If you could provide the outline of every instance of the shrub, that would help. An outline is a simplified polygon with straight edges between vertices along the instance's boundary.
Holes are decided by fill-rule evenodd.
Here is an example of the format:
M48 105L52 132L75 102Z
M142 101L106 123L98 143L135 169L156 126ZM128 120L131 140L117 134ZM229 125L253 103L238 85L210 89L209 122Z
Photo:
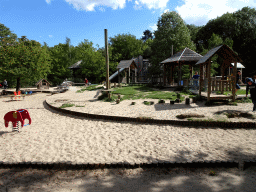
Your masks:
M165 101L160 99L159 99L158 103L165 103Z

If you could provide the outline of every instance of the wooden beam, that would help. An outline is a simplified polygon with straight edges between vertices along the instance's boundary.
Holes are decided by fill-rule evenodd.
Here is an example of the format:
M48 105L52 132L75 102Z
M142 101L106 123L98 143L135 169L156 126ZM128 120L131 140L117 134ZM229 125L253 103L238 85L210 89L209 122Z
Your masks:
M233 97L232 101L234 102L235 101L235 97L236 91L235 93L236 87L236 83L237 69L237 59L235 59L235 61L233 69L233 82L232 93Z
M130 82L130 66L129 68L128 71L129 69L128 74L128 85Z
M208 89L207 92L208 90L207 101L210 101L211 87L211 62L209 59L208 63L207 67L208 65L207 70L208 68L207 73L208 85Z
M199 88L199 96L201 96L202 87L203 79L203 64L200 64L200 75L199 79L200 77Z
M164 87L166 84L166 67L164 63L163 67L164 71L164 78L163 76L164 80L163 78Z
M118 67L118 85L120 88L120 69Z
M110 89L109 78L109 61L108 46L108 34L107 29L104 29L105 35L105 48L106 62L106 88L109 89ZM109 96L110 98L110 95Z

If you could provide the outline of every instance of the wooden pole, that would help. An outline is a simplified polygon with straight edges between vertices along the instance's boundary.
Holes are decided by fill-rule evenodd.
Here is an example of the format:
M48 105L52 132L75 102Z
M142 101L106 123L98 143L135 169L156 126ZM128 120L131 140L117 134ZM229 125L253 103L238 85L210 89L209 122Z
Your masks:
M173 85L173 65L169 68L171 68L170 71L171 69L170 78L170 84Z
M235 61L233 71L233 83L232 92L233 96L232 100L234 103L235 99L235 97L236 91L235 93L236 87L236 83L237 69L237 61L235 58Z
M166 68L165 64L163 64L164 74L164 78L163 81L165 87L166 85L166 70L165 66Z
M109 89L110 89L109 78L109 61L108 46L108 36L107 29L104 29L105 35L105 48L106 62L106 88ZM110 94L109 95L110 97Z
M179 86L180 88L181 84L181 65L179 61L179 75L177 76L179 76L178 80L179 78L178 82L179 81L178 87Z
M129 68L128 71L129 69L128 74L128 84L130 84L130 79L131 81L130 76L130 66Z
M207 101L210 101L211 87L211 62L209 59L208 64L208 69L207 67L208 71L207 69L208 83L208 90Z
M199 79L200 77L199 88L199 96L201 96L202 87L203 79L203 64L200 64L200 75Z
M118 85L120 88L120 69L118 67Z

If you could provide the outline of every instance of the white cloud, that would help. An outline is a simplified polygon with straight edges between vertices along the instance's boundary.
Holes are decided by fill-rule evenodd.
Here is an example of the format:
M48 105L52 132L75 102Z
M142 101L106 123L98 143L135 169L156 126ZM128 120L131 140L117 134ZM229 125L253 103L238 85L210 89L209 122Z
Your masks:
M157 25L155 24L151 26L149 26L153 31L157 30Z
M144 5L149 9L164 9L166 7L169 0L136 0L135 3L137 6L141 6Z
M161 17L162 15L163 14L167 12L169 12L169 9L165 9L163 12L162 14L161 12Z
M256 7L256 3L254 3L254 0L216 0L212 1L198 0L182 0L184 1L184 5L176 7L175 9L188 24L191 24L204 25L211 19L213 19L224 14L228 12L231 13L236 11L246 6L252 7Z
M74 8L78 10L95 11L95 7L103 6L110 7L115 10L119 8L121 8L121 9L125 7L126 0L113 0L109 1L103 0L70 0L64 0L75 7Z
M54 37L52 36L54 35L49 35L50 38Z
M74 8L78 10L95 11L95 7L103 6L110 7L115 10L119 8L122 9L125 7L126 3L126 1L129 2L134 2L131 0L64 0L68 3L72 5L73 5ZM135 0L134 3L134 8L137 9L143 7L141 6L145 6L149 9L163 9L166 7L169 0ZM47 0L45 1L49 4L53 0Z

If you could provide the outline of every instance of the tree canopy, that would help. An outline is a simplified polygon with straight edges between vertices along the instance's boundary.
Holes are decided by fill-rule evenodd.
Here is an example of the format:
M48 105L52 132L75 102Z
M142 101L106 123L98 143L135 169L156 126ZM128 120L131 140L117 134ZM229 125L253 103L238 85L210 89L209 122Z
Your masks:
M0 72L2 77L10 79L10 81L17 80L17 85L16 90L20 90L20 80L22 80L30 83L38 81L41 78L45 78L48 72L50 72L50 56L44 47L41 47L41 44L33 40L29 40L24 36L20 38L18 43L14 45L3 45L0 49Z
M189 49L195 50L195 46L193 42L191 40L190 32L183 20L178 13L173 11L174 12L167 12L163 14L162 15L159 19L157 24L158 28L155 32L154 35L155 37L152 43L151 48L152 54L150 58L151 63L152 65L151 69L151 73L159 74L160 72L160 67L159 63L164 60L171 56L172 46L173 44L173 53L180 51L186 47L191 48Z

